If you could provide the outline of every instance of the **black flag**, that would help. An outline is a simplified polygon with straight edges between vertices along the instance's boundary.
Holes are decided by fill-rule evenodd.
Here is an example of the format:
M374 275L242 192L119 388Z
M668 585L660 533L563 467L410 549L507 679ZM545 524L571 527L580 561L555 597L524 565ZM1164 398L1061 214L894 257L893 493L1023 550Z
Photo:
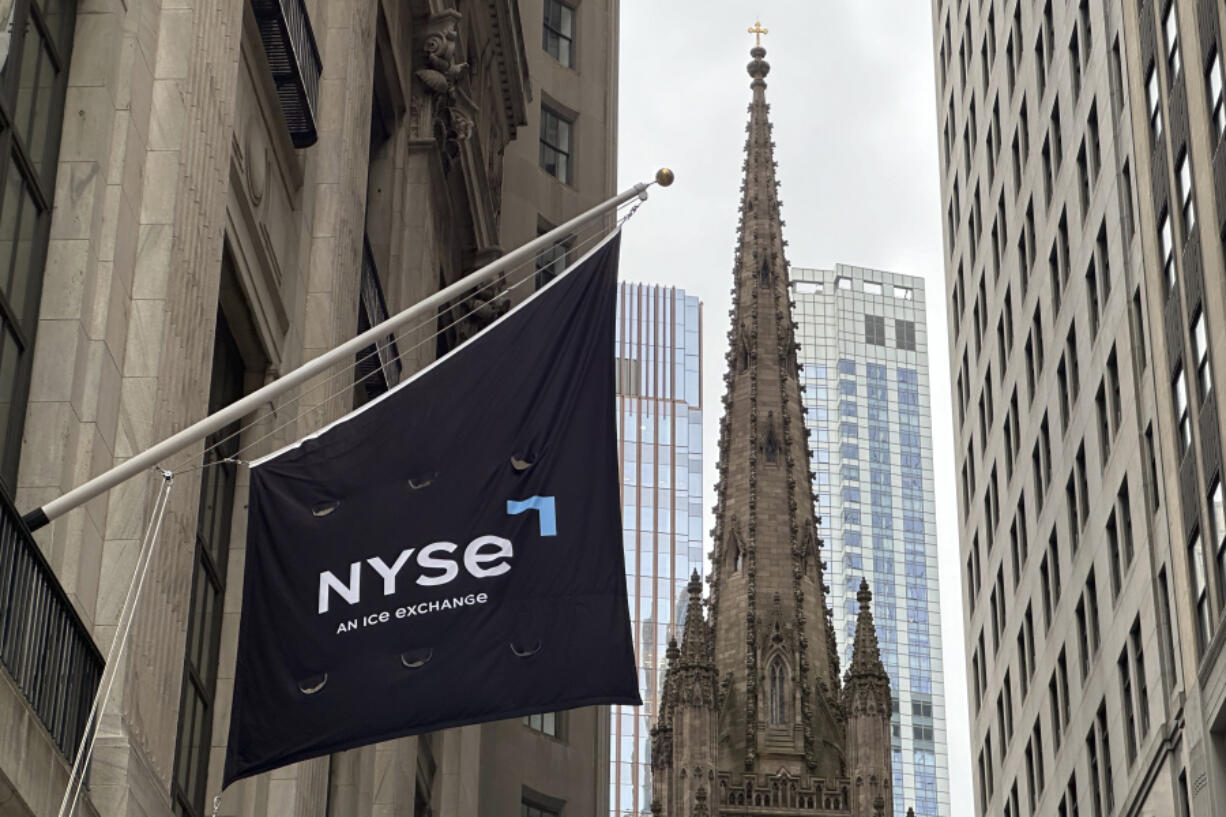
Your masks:
M224 783L312 757L392 738L460 725L594 704L640 704L624 579L614 398L614 330L619 233L615 233L576 266L485 331L395 390L324 430L252 467L242 614Z

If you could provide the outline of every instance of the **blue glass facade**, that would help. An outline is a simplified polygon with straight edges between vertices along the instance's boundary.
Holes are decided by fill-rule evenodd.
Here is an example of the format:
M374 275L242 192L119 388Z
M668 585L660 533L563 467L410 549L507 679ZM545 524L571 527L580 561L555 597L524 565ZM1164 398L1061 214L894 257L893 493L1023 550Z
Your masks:
M629 603L644 707L612 707L611 729L610 814L614 817L642 817L651 813L650 728L657 719L659 694L666 662L665 652L670 635L680 631L687 598L686 587L692 569L703 571L702 502L702 421L700 364L701 303L676 288L621 283L616 344L624 545Z
M830 597L842 665L849 664L859 606L855 596L862 576L868 579L874 593L873 607L883 663L890 677L895 702L892 725L895 814L914 804L916 817L950 817L944 691L940 668L941 642L924 288L920 278L840 265L834 270L791 269L807 422L811 432L820 532L825 543Z

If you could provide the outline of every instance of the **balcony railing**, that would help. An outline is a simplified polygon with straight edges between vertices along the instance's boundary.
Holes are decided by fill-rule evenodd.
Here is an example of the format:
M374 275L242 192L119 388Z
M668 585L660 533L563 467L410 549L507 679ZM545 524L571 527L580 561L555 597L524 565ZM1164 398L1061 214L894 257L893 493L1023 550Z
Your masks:
M317 102L322 63L303 0L250 0L276 89L294 146L300 148L312 146L317 140Z
M0 494L0 665L8 672L65 757L72 762L83 733L105 662L14 507Z

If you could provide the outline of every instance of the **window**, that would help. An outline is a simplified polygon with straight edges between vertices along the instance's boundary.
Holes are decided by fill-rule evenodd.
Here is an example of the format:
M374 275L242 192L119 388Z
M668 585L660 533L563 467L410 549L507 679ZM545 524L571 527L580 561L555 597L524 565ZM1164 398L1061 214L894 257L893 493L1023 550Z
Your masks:
M852 281L849 277L840 276L836 278L836 285L839 290L845 290L850 291L852 288Z
M207 458L213 465L202 470L191 595L183 675L174 778L172 786L175 813L182 816L202 815L205 802L212 725L214 721L218 651L220 644L237 468L227 459L236 455L239 447L238 421L206 439ZM224 315L219 310L215 336L208 408L210 413L222 409L243 395L244 361Z
M520 817L560 817L560 812L544 807L535 804L526 800L521 802L521 808Z
M1086 755L1088 760L1093 810L1093 817L1102 817L1103 813L1102 806L1102 794L1097 744L1095 738L1095 729L1092 724L1085 739Z
M573 122L542 103L541 111L540 164L544 170L564 183L570 183L572 179L571 159L572 151L572 134Z
M1221 64L1218 52L1215 45L1211 50L1211 55L1207 62L1205 84L1208 101L1208 109L1214 140L1220 138L1226 131L1226 106L1224 106Z
M1196 608L1198 652L1203 650L1212 634L1212 627L1210 615L1210 605L1205 574L1203 551L1200 533L1198 529L1193 534L1188 546L1189 575Z
M1176 273L1174 261L1174 253L1172 235L1169 216L1168 212L1163 212L1159 225L1160 249L1168 298L1176 283Z
M1081 668L1081 675L1083 683L1088 678L1091 655L1084 599L1080 599L1075 610Z
M1174 81L1179 75L1181 68L1181 63L1179 49L1179 37L1178 22L1176 12L1176 3L1171 0L1166 9L1163 27L1165 37L1169 75L1169 81Z
M1191 171L1186 148L1181 153L1177 165L1176 175L1178 196L1181 204L1183 240L1187 241L1195 225L1196 220Z
M877 282L864 281L862 285L865 294L879 296L883 294L883 288L881 284Z
M1159 82L1156 67L1151 63L1146 82L1146 95L1149 112L1150 130L1153 146L1157 146L1162 134L1162 119L1160 105Z
M559 0L545 0L543 19L543 49L565 67L573 67L574 10Z
M1215 552L1215 564L1220 596L1226 605L1226 505L1224 501L1223 487L1220 478L1215 477L1209 492L1209 509L1210 531L1212 538L1211 542Z
M529 728L547 735L555 737L559 737L559 723L561 719L559 713L551 712L547 712L523 716L523 724Z
M1137 750L1136 722L1128 648L1127 644L1122 651L1117 662L1121 699L1124 711L1126 760L1129 767L1133 763Z
M902 350L915 351L916 347L915 332L915 323L911 321L896 319L895 324L896 347Z
M787 723L786 710L786 701L785 668L781 659L777 657L770 662L769 675L769 689L770 723L774 725L782 725Z
M8 31L12 33L0 94L0 182L0 246L6 248L0 259L0 482L11 496L14 488L26 408L26 396L42 286L48 222L53 203L68 64L75 24L74 3L8 2Z
M1110 815L1114 810L1114 791L1110 743L1105 703L1100 703L1096 716L1103 772L1103 788L1106 811Z
M1179 431L1180 447L1181 454L1187 451L1191 442L1191 424L1189 415L1186 386L1181 363L1177 363L1172 383L1175 412Z
M864 315L865 342L871 344L881 346L885 346L885 329L884 318L880 316L868 315Z
M1209 365L1209 353L1207 339L1207 333L1203 312L1198 308L1193 322L1192 337L1193 354L1197 369L1197 382L1200 398L1202 403L1212 389L1212 375Z
M565 241L559 241L537 255L535 261L535 271L534 289L540 289L560 274L566 267L569 247ZM548 229L542 229L538 231L542 234Z
M1136 678L1137 702L1139 729L1139 737L1143 740L1148 733L1149 725L1148 687L1141 634L1139 617L1134 620L1130 633L1130 641Z

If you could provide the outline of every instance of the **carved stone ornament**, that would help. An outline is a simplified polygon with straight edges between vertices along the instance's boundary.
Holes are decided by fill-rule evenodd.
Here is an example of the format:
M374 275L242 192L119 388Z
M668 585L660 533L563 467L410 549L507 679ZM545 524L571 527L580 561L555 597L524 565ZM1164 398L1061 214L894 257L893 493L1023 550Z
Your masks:
M457 60L458 40L458 25L463 16L456 9L446 9L432 16L426 24L426 32L422 47L425 53L426 67L417 70L415 74L433 93L441 95L449 94L468 67L466 63Z

